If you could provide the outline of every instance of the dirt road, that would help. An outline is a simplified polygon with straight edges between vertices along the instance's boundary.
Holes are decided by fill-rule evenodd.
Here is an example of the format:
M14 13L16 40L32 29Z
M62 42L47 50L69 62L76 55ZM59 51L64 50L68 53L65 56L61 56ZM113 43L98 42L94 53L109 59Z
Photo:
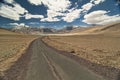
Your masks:
M55 51L47 46L39 39L38 38L35 42L34 40L32 51L31 49L32 55L31 59L28 69L27 74L25 78L25 80L104 80L104 79L97 75L91 72L73 60L67 57L57 53L60 53L56 51Z

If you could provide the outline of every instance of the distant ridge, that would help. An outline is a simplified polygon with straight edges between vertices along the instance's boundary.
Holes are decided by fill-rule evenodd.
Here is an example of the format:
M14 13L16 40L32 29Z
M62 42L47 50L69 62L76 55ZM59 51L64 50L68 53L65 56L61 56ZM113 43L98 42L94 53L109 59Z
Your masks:
M31 27L24 27L20 26L22 27L16 28L16 27L11 29L11 31L19 33L30 34L35 34L48 33L54 33L56 30L52 28L41 28L33 27L35 28Z
M16 33L15 33L9 30L10 29L0 28L0 35L6 34L4 35L9 34L18 34Z
M101 31L104 30L113 30L111 31L116 30L120 30L120 23L115 23L117 24L112 24L105 27L101 29Z
M115 34L116 34L120 33L120 23L113 23L115 24L111 24L103 26L99 26L85 27L79 27L74 29L69 32L70 34L74 33L79 35L80 34L100 34L105 33L112 34L110 33Z

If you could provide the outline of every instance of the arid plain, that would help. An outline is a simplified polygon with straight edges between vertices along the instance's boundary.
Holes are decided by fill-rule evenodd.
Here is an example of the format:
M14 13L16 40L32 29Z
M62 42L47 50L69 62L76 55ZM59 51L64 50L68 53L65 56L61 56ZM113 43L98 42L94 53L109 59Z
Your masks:
M5 71L10 68L10 66L14 64L14 62L15 62L20 58L23 53L24 55L24 52L27 48L31 42L32 41L36 38L35 36L20 34L12 32L9 31L4 29L0 29L0 76L3 76L4 75L4 71Z
M95 63L104 65L105 66L109 66L113 67L118 68L120 69L120 44L119 46L120 42L120 25L118 22L117 24L113 24L105 26L99 27L92 27L87 29L80 32L79 29L76 33L76 31L71 31L69 34L69 36L50 36L43 39L44 41L45 42L51 46L60 50L69 52L74 55L78 55L76 56L81 57L85 59ZM74 35L71 34L74 33Z

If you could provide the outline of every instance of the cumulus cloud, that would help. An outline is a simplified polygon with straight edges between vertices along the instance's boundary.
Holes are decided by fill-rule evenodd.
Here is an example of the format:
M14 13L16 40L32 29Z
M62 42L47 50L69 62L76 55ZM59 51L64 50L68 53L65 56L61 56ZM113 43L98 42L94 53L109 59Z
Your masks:
M84 18L83 22L87 23L88 24L96 24L103 25L115 22L120 22L120 15L115 15L111 16L107 15L108 12L104 10L97 10L99 11L94 11L90 13L85 15Z
M47 10L47 18L44 18L40 20L43 21L47 21L51 22L55 21L59 21L61 20L56 17L59 16L64 16L64 13L59 12L51 10Z
M105 1L106 0L91 0L91 1L85 4L80 8L82 9L74 9L74 7L72 11L72 9L68 10L69 11L66 15L65 13L65 17L62 18L63 20L67 22L71 22L80 17L82 13L83 14L84 14L88 12L92 7L101 3Z
M120 15L116 15L112 16L106 16L106 18L102 21L97 24L99 24L103 25L113 23L120 22Z
M71 7L71 2L68 0L60 0L62 1L58 0L57 1L53 0L51 1L47 0L50 1L46 3L45 1L44 3L44 0L43 1L44 6L45 4L48 8L47 13L47 18L40 20L43 21L47 21L51 22L54 21L58 21L63 20L67 22L71 22L78 18L79 18L80 14L80 9L74 9L76 8L69 9L70 5ZM60 16L59 17L59 18L56 17Z
M1 4L0 11L0 16L14 20L17 20L15 21L19 20L20 16L20 15L13 10L13 8L7 5ZM8 14L8 12L9 12L9 13ZM13 17L13 15L14 15L14 16Z
M47 21L49 22L58 21L62 20L67 22L71 22L80 17L81 14L86 13L94 6L99 4L105 1L106 0L89 0L91 1L87 3L82 6L81 9L76 8L79 6L75 3L76 7L72 8L72 9L70 8L72 4L69 0L28 0L28 1L30 4L38 6L38 5L42 5L42 4L48 8L47 13L47 17L45 17L42 15L31 14L24 8L19 4L17 3L13 0L5 0L3 1L12 5L12 6L6 4L2 4L0 8L0 16L14 20L18 21L18 19L19 21L21 17L25 17L25 19L37 18L41 20L39 21Z
M63 16L64 16L64 14L53 10L47 10L47 16L50 17Z
M44 18L40 20L42 21L53 22L60 21L60 19L53 17L55 18L51 17L47 17L49 18Z
M90 2L97 5L98 4L99 4L105 1L106 0L91 0Z
M88 3L84 4L81 8L82 9L75 9L71 10L73 9L67 10L69 11L66 15L65 13L65 17L63 17L63 20L67 22L71 22L80 17L81 14L84 14L88 12L92 7L101 3L105 1L103 0L92 0Z
M20 20L21 17L25 17L25 19L38 18L39 19L40 17L40 19L45 17L42 15L33 15L28 12L28 11L19 4L14 1L15 0L4 0L5 3L8 3L12 5L12 6L5 4L1 3L0 12L0 16L11 19L16 21ZM37 0L38 2L40 1L38 0ZM32 2L33 2L33 1L32 0ZM36 1L35 0L35 2L36 2ZM14 15L14 16L13 17L13 15Z
M62 16L60 17L65 16L66 13L63 13L68 10L68 9L71 5L71 2L68 0L41 0L43 4L47 7L48 7L47 14L47 18L44 18L40 20L43 21L47 21L50 22L63 20L56 17L60 16Z
M25 15L25 19L37 18L40 19L45 17L42 15L33 15L28 13Z
M80 14L82 10L80 9L70 9L69 8L68 13L62 13L51 10L47 10L48 14L47 12L47 16L49 17L41 19L41 21L45 21L52 22L63 20L67 22L71 22L80 17ZM61 15L61 18L57 18L58 15L60 17Z
M21 24L17 23L10 23L7 25L19 26L25 26L25 23L19 23Z
M94 6L104 2L106 0L91 0L90 2L83 5L82 8L84 12L87 12L88 11Z
M37 5L41 5L41 3L45 5L47 8L48 6L48 9L56 11L65 11L71 4L72 3L68 0L27 0L32 4Z
M24 15L23 14L28 12L28 11L19 5L19 4L12 0L5 0L5 2L10 4L13 6L10 6L6 4L0 3L1 7L0 5L0 16L11 19L17 21L21 18L19 17L23 17L20 15Z
M9 3L10 3L10 4L14 2L14 0L4 0L4 2Z
M93 4L91 3L86 3L88 4L84 4L82 7L83 10L90 10L93 6Z
M24 23L10 23L7 25L10 25L14 27L16 28L14 29L20 29L24 27L30 27Z
M25 26L25 23L20 23L19 26Z
M9 23L9 25L11 25L16 26L20 24L16 23Z
M46 18L42 18L41 21L49 21L47 22L58 21L63 20L67 22L71 22L78 18L79 18L82 13L87 13L87 11L88 11L94 6L103 2L105 1L103 0L92 0L88 3L84 4L81 8L82 9L77 9L77 6L79 5L75 4L77 5L76 8L74 8L70 9L71 4L72 5L70 1L68 0L28 0L30 3L37 6L42 4L46 6L48 8L47 13L47 17Z
M47 17L40 20L43 21L49 21L50 22L54 21L58 21L62 20L56 17L59 16L65 16L64 12L68 10L68 9L71 5L71 2L68 0L40 0L39 2L34 0L29 0L30 4L32 1L32 4L37 5L41 5L41 3L47 7L48 8L47 13Z
M18 4L16 3L14 3L13 6L14 6L13 9L16 13L21 14L27 13L28 11L24 8Z
M31 4L36 5L41 5L42 3L42 1L40 0L28 0Z
M65 15L61 13L65 11L70 7L71 3L69 0L27 0L32 4L37 5L41 5L42 4L46 6L47 8L48 6L47 14L47 18L44 18L40 21L59 21L59 19L54 17L58 16L62 16Z
M71 22L80 17L80 14L82 10L80 9L76 9L69 12L69 13L64 16L66 17L63 17L63 20L67 22Z

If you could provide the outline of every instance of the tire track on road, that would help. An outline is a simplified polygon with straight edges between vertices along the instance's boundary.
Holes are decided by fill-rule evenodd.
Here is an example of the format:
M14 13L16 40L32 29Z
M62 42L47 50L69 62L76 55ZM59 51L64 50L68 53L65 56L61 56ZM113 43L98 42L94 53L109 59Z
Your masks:
M54 77L57 79L55 80L65 80L63 79L62 78L56 68L53 62L48 56L43 53L44 54L42 54L49 66L52 72Z
M58 55L59 51L58 52L51 48L45 45L41 40L42 39L38 39L34 42L33 46L32 53L31 63L29 64L29 68L27 72L27 75L25 80L105 80L100 77L92 73L88 70L85 68L84 68L76 62L71 59L59 54Z

